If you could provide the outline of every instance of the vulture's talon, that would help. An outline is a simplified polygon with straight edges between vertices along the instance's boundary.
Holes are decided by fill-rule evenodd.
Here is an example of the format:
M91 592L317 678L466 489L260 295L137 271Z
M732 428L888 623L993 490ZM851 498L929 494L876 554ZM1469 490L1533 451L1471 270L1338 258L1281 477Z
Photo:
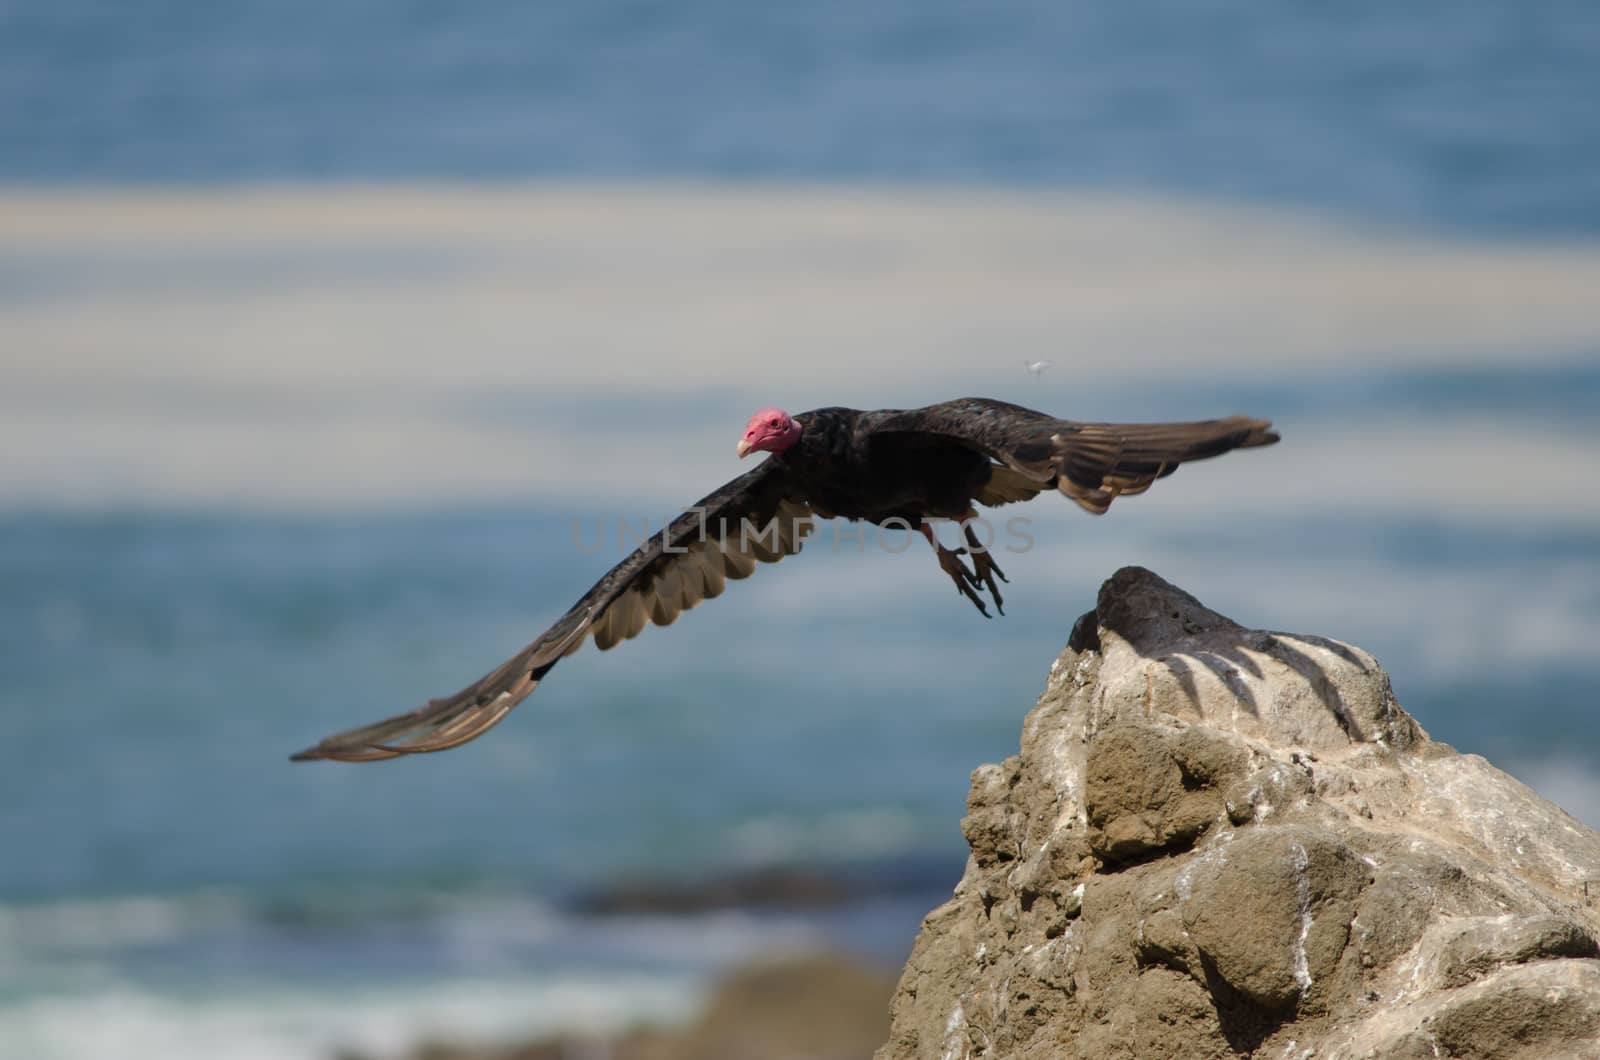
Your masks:
M963 582L960 586L961 591L973 604L986 619L992 617L985 603L975 590L973 584Z
M975 587L980 581L990 594L998 613L1003 615L1003 599L995 580L1009 582L1004 573L992 559L989 550L978 541L975 533L970 525L965 525L964 532L967 540L971 547L970 555L975 575L974 582Z
M950 576L958 591L974 604L985 617L991 617L984 602L975 590L981 584L976 574L963 563L959 557L965 550L961 549L953 550L936 545L938 560L941 568Z
M1003 598L996 582L996 575L1000 580L1005 581L1003 573L988 557L986 553L980 553L973 556L974 565L976 569L978 577L991 596L998 612L1003 615Z

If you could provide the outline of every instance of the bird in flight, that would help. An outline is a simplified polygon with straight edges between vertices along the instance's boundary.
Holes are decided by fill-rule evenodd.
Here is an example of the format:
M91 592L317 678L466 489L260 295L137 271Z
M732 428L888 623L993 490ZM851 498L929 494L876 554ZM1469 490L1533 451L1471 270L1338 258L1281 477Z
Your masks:
M771 456L699 501L611 569L550 628L519 653L461 691L381 722L334 735L292 758L370 761L454 748L484 733L529 695L560 659L591 639L603 651L639 634L647 624L668 625L682 612L723 592L726 580L747 578L760 562L773 562L799 551L816 518L840 518L917 529L933 546L940 568L987 618L986 594L999 610L1004 575L973 532L974 503L994 508L1056 490L1092 514L1104 514L1116 498L1140 494L1183 463L1278 441L1269 421L1241 416L1197 422L1130 425L1074 422L997 400L966 398L915 409L866 411L831 406L792 416L777 407L753 415L736 447L739 458L763 451ZM961 520L969 548L947 549L932 530L933 520Z

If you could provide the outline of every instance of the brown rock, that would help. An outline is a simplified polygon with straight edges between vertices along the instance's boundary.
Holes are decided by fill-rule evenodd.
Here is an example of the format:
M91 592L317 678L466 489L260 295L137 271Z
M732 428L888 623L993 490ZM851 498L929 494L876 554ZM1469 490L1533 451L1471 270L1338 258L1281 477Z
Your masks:
M877 1060L977 1060L982 1057L1121 1058L1600 1057L1600 917L1585 896L1585 881L1600 880L1600 837L1483 760L1432 742L1395 701L1387 675L1365 651L1321 638L1244 629L1146 571L1129 567L1111 578L1052 669L1044 694L1024 722L1019 756L975 771L964 828L973 855L952 899L927 918L894 999L891 1034Z
M1186 846L1227 815L1223 786L1242 768L1244 755L1231 744L1210 740L1203 729L1166 728L1151 724L1116 726L1091 737L1087 751L1084 800L1087 816L1089 846L1094 854L1108 861L1125 861L1173 846Z
M1177 877L1183 925L1206 967L1238 994L1267 1009L1280 1009L1310 998L1313 989L1333 975L1344 951L1357 896L1366 880L1365 866L1344 844L1323 832L1302 826L1274 826L1248 830Z

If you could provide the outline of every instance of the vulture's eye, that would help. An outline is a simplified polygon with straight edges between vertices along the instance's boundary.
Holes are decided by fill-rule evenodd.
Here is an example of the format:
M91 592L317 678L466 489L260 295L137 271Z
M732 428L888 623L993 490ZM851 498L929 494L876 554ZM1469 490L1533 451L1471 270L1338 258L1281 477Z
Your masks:
M777 418L773 418L773 419L769 421L769 425L773 427L777 427L781 426L781 420Z

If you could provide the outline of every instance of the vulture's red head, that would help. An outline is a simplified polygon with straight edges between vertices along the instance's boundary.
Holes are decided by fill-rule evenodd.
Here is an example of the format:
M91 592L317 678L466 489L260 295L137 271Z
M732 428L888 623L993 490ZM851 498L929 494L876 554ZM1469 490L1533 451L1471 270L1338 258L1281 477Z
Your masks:
M782 453L798 442L801 434L801 425L783 410L775 407L768 407L759 411L751 418L743 435L737 446L738 457L742 458L751 452L760 451Z

